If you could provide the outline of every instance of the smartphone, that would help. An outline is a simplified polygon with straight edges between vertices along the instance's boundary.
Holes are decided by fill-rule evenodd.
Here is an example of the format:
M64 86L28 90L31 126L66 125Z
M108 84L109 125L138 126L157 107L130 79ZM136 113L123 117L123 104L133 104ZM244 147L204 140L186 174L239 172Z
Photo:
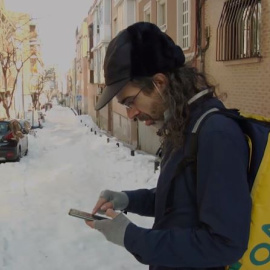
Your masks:
M97 215L93 215L89 213L74 209L70 209L69 211L69 215L79 218L86 220L92 221L97 220L101 220L108 219L108 218Z

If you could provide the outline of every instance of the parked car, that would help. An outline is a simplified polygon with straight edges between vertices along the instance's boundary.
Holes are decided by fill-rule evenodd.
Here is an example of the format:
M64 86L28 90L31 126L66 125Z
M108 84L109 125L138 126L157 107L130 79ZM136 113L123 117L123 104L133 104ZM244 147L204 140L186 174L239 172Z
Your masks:
M28 153L28 134L31 127L27 121L12 119L14 120L4 120L0 121L0 162L5 161L20 161L21 158Z

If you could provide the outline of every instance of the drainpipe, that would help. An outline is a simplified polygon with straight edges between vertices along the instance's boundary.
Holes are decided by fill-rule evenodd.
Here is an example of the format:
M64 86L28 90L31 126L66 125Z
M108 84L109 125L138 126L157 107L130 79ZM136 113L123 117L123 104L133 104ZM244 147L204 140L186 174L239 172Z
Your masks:
M206 45L203 48L202 45L202 32L203 34L202 27L202 22L203 18L202 14L202 10L206 0L197 0L196 3L196 22L197 34L196 32L197 38L197 53L196 58L200 57L200 70L203 74L205 71L205 54L208 48L209 48L210 38L210 28L208 27L205 32Z

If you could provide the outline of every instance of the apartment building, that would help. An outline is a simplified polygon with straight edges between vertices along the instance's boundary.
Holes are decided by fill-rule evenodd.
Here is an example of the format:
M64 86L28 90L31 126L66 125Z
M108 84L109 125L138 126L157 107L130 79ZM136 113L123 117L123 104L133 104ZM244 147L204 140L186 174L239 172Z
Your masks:
M112 130L112 134L116 137L125 142L129 144L134 148L137 148L138 142L138 123L134 121L129 120L127 116L125 108L119 104L114 98L108 107L111 108ZM115 0L111 2L112 8L112 39L122 30L126 28L130 25L136 22L136 1L132 0Z
M145 21L157 24L161 30L171 36L174 41L182 47L186 55L187 61L193 61L193 64L197 64L196 52L196 19L195 15L196 1L176 0L172 0L168 1L164 0L142 0L138 1L112 1L112 31L114 36L121 30L138 21ZM118 138L127 142L137 148L153 154L156 152L160 145L160 140L156 133L156 128L144 126L144 123L131 120L128 119L124 108L114 99L111 103L112 103L113 134Z
M66 77L66 103L65 101L66 106L71 107L69 108L74 108L74 100L72 85L72 70L71 67L65 75Z
M97 62L96 65L94 61L97 57L94 59L94 18L96 6L97 1L95 1L93 5L90 8L88 12L87 20L88 32L88 38L87 65L87 77L88 99L88 114L92 117L93 121L97 123L99 117L97 117L98 113L95 109L95 105L98 92L100 88L98 83L95 83L94 72L95 66L99 65Z
M16 27L10 18L8 13L5 8L5 5L4 0L1 0L0 3L0 25L1 37L11 37L11 35L15 32L16 28ZM3 48L3 44L4 40L1 40L1 42L0 47L2 51Z
M25 57L30 56L29 62L27 60L23 69L22 76L24 76L23 81L25 82L23 87L24 97L24 105L25 109L32 110L33 104L37 102L38 97L37 92L39 92L39 85L40 77L44 70L44 66L42 58L41 45L39 38L37 25L33 21L28 14L27 20L28 18L28 23L24 24L25 28L24 30L26 34L27 38L25 41L25 52L24 50Z
M196 0L113 0L109 1L101 0L96 0L89 10L87 19L88 31L88 49L87 53L88 65L87 71L88 95L88 113L98 125L102 129L128 144L133 148L141 149L150 153L155 153L160 145L159 137L156 134L156 129L151 127L147 127L142 123L128 119L125 108L117 103L115 99L97 113L94 109L95 105L105 85L103 70L103 63L107 47L111 39L115 37L121 30L138 21L147 21L157 24L161 30L165 32L173 38L175 42L181 46L185 52L187 61L193 61L193 66L200 62L196 54L197 45L196 20ZM77 88L80 87L80 72L77 66ZM81 73L84 74L86 70L82 69ZM181 24L184 20L184 25Z
M166 33L183 49L186 57L186 63L196 67L201 71L206 73L208 78L216 87L217 94L225 103L229 107L236 107L247 113L258 113L266 116L270 115L269 102L270 94L268 89L270 66L269 60L270 26L270 0L253 0L249 1L227 0L114 0L107 1L102 0L96 0L89 10L87 21L88 29L88 50L87 54L88 64L87 74L88 92L88 112L100 128L121 140L129 144L134 148L141 149L150 153L155 153L160 144L154 128L147 127L142 123L129 120L124 107L118 104L115 99L97 113L94 109L95 105L104 87L103 62L108 44L121 30L138 21L145 21L155 23Z
M77 78L76 65L76 58L74 58L71 63L71 66L67 73L67 80L66 80L68 99L68 105L70 108L77 109L78 105L78 102L76 96L76 82Z
M5 8L5 5L4 0L1 0L0 3L0 52L2 60L5 60L2 58L6 57L4 55L8 45L9 40L11 39L14 34L16 30L16 26L10 18L8 13ZM10 87L5 85L5 83L3 75L2 68L0 68L0 119L6 117L6 112L4 108L1 103L2 103L2 95L4 95L6 90L6 87Z
M136 2L137 15L136 13L136 21L145 21L155 23L160 29L171 37L177 45L178 44L183 50L186 57L186 62L190 61L193 66L199 66L200 60L199 56L197 54L197 47L198 45L196 27L197 27L196 8L196 0L144 0L140 0ZM156 134L156 129L154 128L145 126L143 122L138 122L138 148L151 153L155 153L160 144L159 138Z
M3 108L0 109L2 114L5 115L1 117L24 117L26 111L32 107L33 95L35 91L36 81L38 75L42 70L43 63L42 60L40 44L38 40L38 34L36 25L33 22L29 14L17 12L8 11L4 9L4 1L1 1L1 27L0 25L1 33L1 56L6 60L2 63L8 62L8 76L5 83L3 83L4 79L1 74L1 92L9 93L7 94L11 96L5 100L5 106L0 106L7 108L3 113ZM5 87L4 84L8 84Z
M82 23L79 29L76 30L76 96L77 110L81 113L85 114L88 113L88 101L87 78L87 67L88 69L87 62L88 40L88 33L87 18L85 18Z
M94 4L89 14L90 16L89 32L90 36L89 43L89 50L90 56L89 60L90 70L89 74L90 78L89 82L93 82L92 93L91 101L93 105L91 112L91 115L94 115L94 118L101 129L106 130L110 134L112 134L111 103L107 106L101 111L95 112L94 108L97 101L104 88L105 81L104 79L103 64L107 48L109 43L112 38L111 21L111 1L101 0L97 0Z
M230 0L224 1L208 0L204 2L205 22L205 27L210 30L210 38L209 47L205 54L205 69L207 73L211 74L213 81L216 86L217 92L228 107L237 108L246 113L260 114L270 118L270 30L270 0L260 0L244 1Z

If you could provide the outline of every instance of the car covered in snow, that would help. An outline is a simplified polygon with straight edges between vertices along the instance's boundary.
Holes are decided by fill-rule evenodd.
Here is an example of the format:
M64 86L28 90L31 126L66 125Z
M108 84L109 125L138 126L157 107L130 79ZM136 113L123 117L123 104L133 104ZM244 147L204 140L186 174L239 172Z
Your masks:
M31 128L30 123L26 121L13 119L14 120L1 120L0 123L0 162L7 161L20 161L21 158L28 153L28 134Z

